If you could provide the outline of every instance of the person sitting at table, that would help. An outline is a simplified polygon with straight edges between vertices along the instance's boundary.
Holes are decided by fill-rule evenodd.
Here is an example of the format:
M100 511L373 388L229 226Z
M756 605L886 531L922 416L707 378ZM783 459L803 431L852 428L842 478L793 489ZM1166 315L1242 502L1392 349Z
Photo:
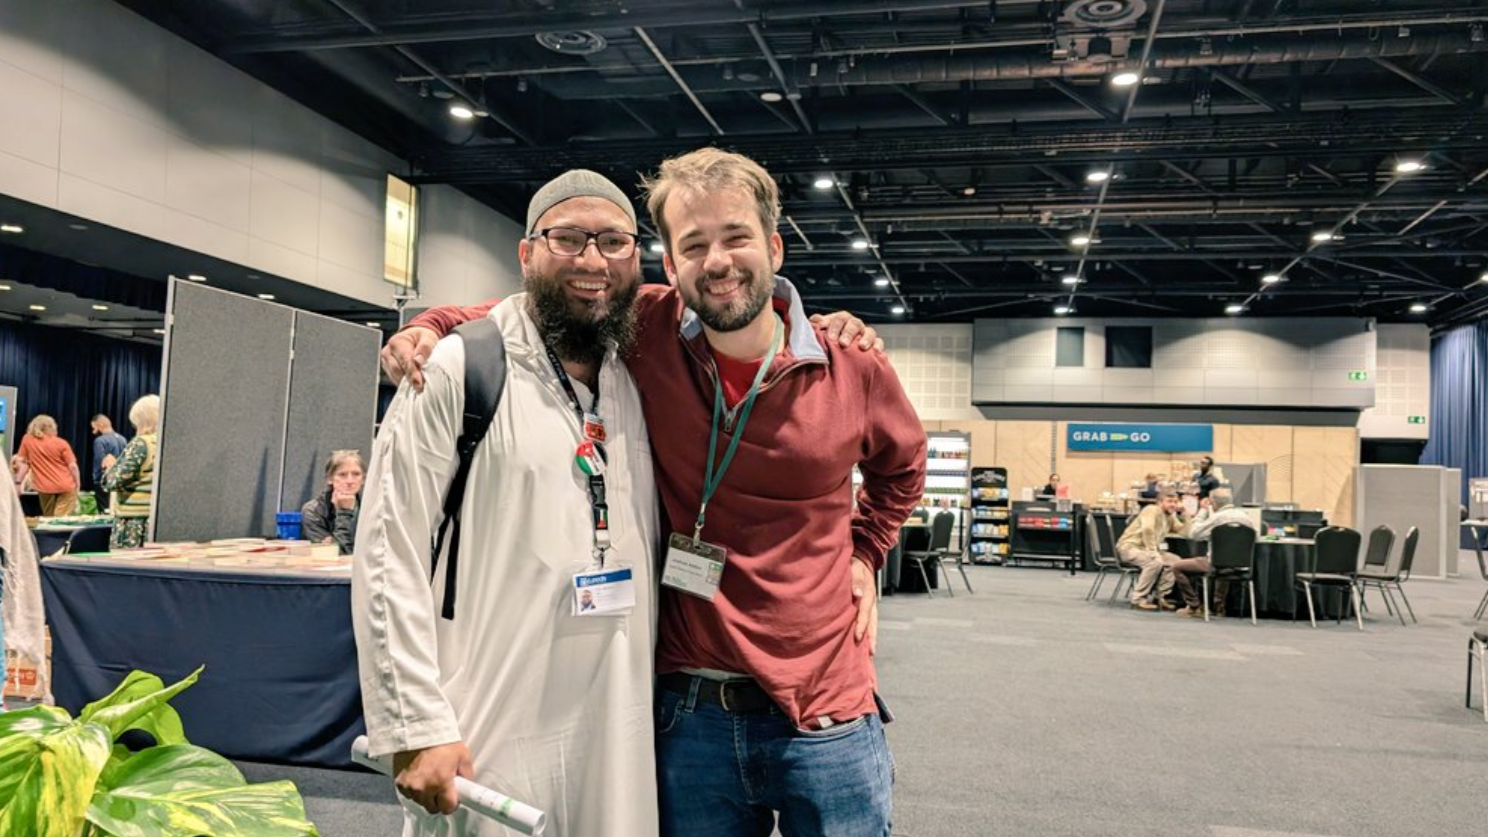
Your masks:
M160 411L160 397L152 394L139 398L130 408L128 418L137 433L118 458L106 454L103 462L105 470L100 482L101 487L114 494L113 512L115 519L110 541L110 549L140 548L145 544L148 535L154 471L156 466L158 446L157 433Z
M1145 478L1145 484L1138 496L1138 502L1143 505L1149 505L1156 502L1160 493L1160 485L1158 473L1148 473Z
M365 473L365 468L360 452L356 450L338 450L331 453L325 464L326 490L302 506L301 537L316 543L337 543L341 555L352 555Z
M1061 483L1059 474L1055 473L1049 475L1048 483L1036 494L1041 498L1045 497L1052 498L1057 496Z
M59 436L57 424L51 416L39 413L29 424L15 458L20 463L14 478L16 486L23 486L29 475L40 497L43 517L64 517L74 514L78 506L78 491L80 487L80 475L76 457L68 442Z
M1171 565L1181 560L1165 549L1167 535L1185 532L1185 524L1178 515L1179 501L1177 493L1171 490L1165 490L1160 493L1157 504L1148 506L1129 522L1117 543L1117 552L1122 561L1141 567L1141 571L1131 593L1131 607L1149 611L1178 609L1166 599L1175 584L1175 575ZM1156 587L1156 603L1150 600Z
M1235 523L1259 531L1256 521L1242 509L1233 505L1233 496L1230 488L1215 488L1208 498L1201 500L1199 513L1189 522L1186 536L1192 541L1207 541L1214 528L1229 523ZM1208 573L1212 567L1207 557L1191 557L1172 563L1178 585L1187 605L1179 614L1202 618L1202 599L1187 575ZM1216 579L1210 611L1218 616L1224 616L1224 602L1228 595L1229 583L1228 579Z

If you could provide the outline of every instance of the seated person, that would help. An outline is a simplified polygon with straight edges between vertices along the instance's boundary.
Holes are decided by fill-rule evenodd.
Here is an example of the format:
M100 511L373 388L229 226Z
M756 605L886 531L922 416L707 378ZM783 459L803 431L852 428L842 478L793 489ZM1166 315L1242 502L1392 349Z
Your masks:
M1167 602L1167 596L1175 584L1175 576L1172 566L1181 559L1166 550L1166 537L1171 534L1183 534L1186 526L1178 515L1180 505L1177 493L1166 489L1161 493L1157 504L1148 506L1131 519L1116 545L1118 555L1123 562L1141 567L1141 571L1132 588L1131 607L1151 611L1160 609L1172 610L1177 608ZM1156 587L1156 602L1150 599L1154 592Z
M1233 505L1232 492L1227 488L1215 488L1207 498L1200 501L1200 510L1188 526L1187 537L1196 541L1208 541L1210 534L1215 527L1229 523L1238 523L1258 532L1257 523L1242 509ZM1211 566L1210 561L1204 556L1179 560L1172 565L1178 576L1178 583L1187 605L1182 614L1192 616L1202 616L1202 599L1186 576L1187 573L1209 573ZM1229 580L1221 578L1216 580L1211 611L1214 615L1224 616L1224 602L1228 594Z
M1055 473L1049 475L1048 483L1041 489L1037 492L1036 496L1053 498L1057 496L1060 485L1060 478L1059 474Z
M302 508L302 537L314 543L337 543L341 555L352 555L365 471L361 454L356 450L337 450L329 456L325 465L326 490L320 495L307 502Z
M1138 495L1138 502L1144 505L1150 504L1156 502L1160 492L1159 475L1154 473L1148 473L1145 478L1145 485Z

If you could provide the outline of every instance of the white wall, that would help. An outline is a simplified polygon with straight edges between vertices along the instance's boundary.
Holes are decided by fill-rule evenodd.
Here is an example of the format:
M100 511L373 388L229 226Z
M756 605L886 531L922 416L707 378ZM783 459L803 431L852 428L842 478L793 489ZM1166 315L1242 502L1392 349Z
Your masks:
M206 53L107 0L0 0L0 192L370 303L390 306L394 287L382 281L382 233L386 172L402 168L395 157Z
M1376 376L1376 406L1362 411L1359 424L1361 438L1406 439L1428 439L1430 408L1430 328L1424 324L1378 324L1377 329ZM1409 423L1410 416L1422 416L1426 423Z
M968 324L937 325L886 324L874 326L885 342L885 350L908 396L922 421L980 419L982 413L970 403L972 326Z
M446 304L468 305L494 297L504 297L521 290L522 282L517 247L523 232L520 224L505 217L450 186L435 185L420 188L420 231L417 270L419 292L418 307L430 307Z
M1368 328L1372 321L1347 318L1270 319L1094 319L1060 318L1031 320L978 319L974 325L972 394L977 403L1090 404L1212 407L1363 409L1374 405L1375 333ZM1105 327L1118 325L1149 326L1153 329L1152 369L1105 369ZM1055 367L1055 336L1057 327L1084 327L1085 362L1082 367ZM1352 370L1367 373L1364 381L1349 380Z

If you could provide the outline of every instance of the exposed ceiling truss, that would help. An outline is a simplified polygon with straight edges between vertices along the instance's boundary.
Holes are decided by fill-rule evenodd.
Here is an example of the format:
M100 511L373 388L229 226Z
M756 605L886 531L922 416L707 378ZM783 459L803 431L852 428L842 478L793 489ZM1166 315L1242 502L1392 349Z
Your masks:
M659 0L647 2L523 0L499 4L460 0L120 0L400 154L417 182L454 184L511 214L542 181L571 165L598 169L629 185L668 156L710 143L742 151L765 163L783 185L786 268L814 305L886 320L896 304L920 321L964 321L980 315L1045 316L1062 303L1086 315L1216 316L1233 304L1259 315L1351 313L1448 325L1488 315L1488 82L1488 0L1012 0L964 2L917 0ZM490 117L458 123L446 111L455 99ZM1120 71L1136 73L1137 85L1113 86Z

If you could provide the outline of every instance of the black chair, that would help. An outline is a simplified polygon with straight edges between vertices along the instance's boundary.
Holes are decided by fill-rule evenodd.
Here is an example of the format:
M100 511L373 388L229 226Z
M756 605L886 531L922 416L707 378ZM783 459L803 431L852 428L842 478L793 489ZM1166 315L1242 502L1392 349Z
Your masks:
M1474 659L1476 659L1481 677L1484 709L1484 720L1488 723L1488 669L1485 665L1488 648L1488 631L1482 630L1477 630L1470 636L1468 648L1467 678L1466 691L1466 706L1471 709L1472 683L1472 675Z
M70 534L64 550L64 554L98 553L110 551L111 526L87 526L75 530Z
M1210 580L1242 580L1246 582L1252 624L1257 625L1254 583L1254 547L1257 536L1256 530L1239 523L1226 523L1214 528L1210 533L1209 557L1211 569L1203 575L1203 592L1204 616L1206 623L1210 618Z
M1095 559L1098 569L1095 581L1087 595L1087 600L1092 600L1098 597L1100 588L1107 573L1116 573L1118 577L1111 599L1115 601L1124 583L1140 572L1140 567L1122 561L1115 548L1115 539L1112 532L1112 522L1109 513L1103 513L1099 515L1091 514L1087 515L1087 526L1093 535L1095 547Z
M1393 529L1386 525L1379 525L1370 532L1360 572L1382 573L1386 571L1390 558L1395 538ZM1361 607L1366 612L1370 609L1361 589ZM1391 605L1387 600L1387 611L1392 612Z
M1358 574L1362 536L1357 530L1341 527L1330 526L1317 532L1309 570L1296 573L1294 584L1304 590L1312 627L1316 627L1315 609L1312 593L1312 587L1335 587L1342 593L1346 587L1351 596L1358 629L1363 630L1356 579ZM1340 623L1343 609L1341 600L1338 611Z
M1468 527L1474 547L1481 577L1484 581L1488 583L1488 559L1485 559L1483 544L1484 538L1477 527ZM1478 620L1482 618L1485 612L1488 612L1488 591L1486 591L1475 613L1474 620ZM1482 531L1488 532L1488 527Z
M1417 621L1400 585L1401 582L1408 579L1419 537L1419 530L1412 526L1405 537L1401 551L1381 568L1373 569L1367 564L1357 575L1361 601L1368 587L1374 586L1379 589L1387 607L1387 612L1398 617L1405 626L1405 614L1394 601L1391 591L1392 586L1399 591L1413 622Z
M925 551L904 551L904 560L913 563L918 569L925 584L927 595L933 595L926 568L926 563L934 563L943 578L945 574L942 561L946 557L955 521L955 515L949 511L937 514L931 523L930 543ZM970 586L965 574L958 561L958 567L970 593ZM947 595L954 596L948 577L946 580Z

